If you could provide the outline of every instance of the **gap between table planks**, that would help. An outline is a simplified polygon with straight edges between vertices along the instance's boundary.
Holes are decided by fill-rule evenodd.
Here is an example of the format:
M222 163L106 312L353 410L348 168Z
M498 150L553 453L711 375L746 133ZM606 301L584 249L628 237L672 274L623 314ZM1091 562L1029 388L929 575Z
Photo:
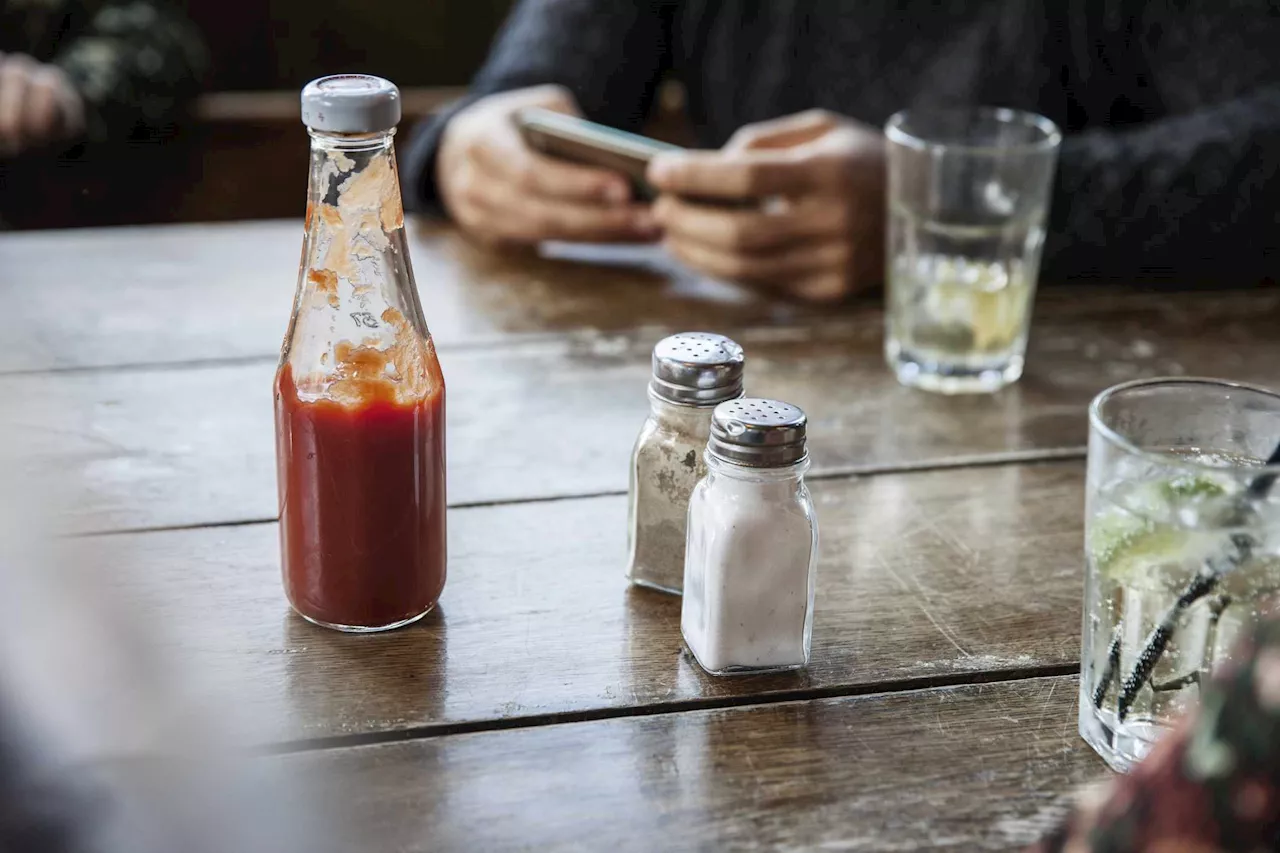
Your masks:
M808 412L815 477L1082 455L1087 432L1085 408L1094 393L1120 380L1168 374L1213 374L1264 382L1280 356L1280 340L1269 334L1271 319L1260 315L1221 326L1213 337L1161 317L1156 302L1149 302L1145 330L1135 329L1135 315L1122 311L1047 318L1034 335L1027 376L996 396L948 398L900 388L881 362L879 327L844 321L804 327L744 329L749 393L789 400ZM19 404L4 413L31 456L83 483L82 499L73 509L75 529L96 531L194 526L268 520L276 515L270 359L240 365L205 365L0 377L0 393ZM650 337L634 334L511 341L501 347L441 351L448 388L450 500L456 506L618 493L626 490L630 450L647 409Z
M287 759L286 764L335 798L326 813L347 821L356 839L394 850L556 849L681 850L691 849L1004 850L1025 846L1053 828L1075 787L1104 773L1104 767L1075 732L1077 679L1068 676L851 698L823 699L472 734L304 754Z
M376 741L480 729L763 701L1074 672L1078 661L1082 564L1083 465L1069 461L909 473L817 482L812 486L822 528L812 664L799 674L717 679L704 675L681 650L678 598L628 587L624 578L626 506L621 496L467 509L450 513L450 577L439 609L416 626L379 636L355 637L311 627L289 611L281 590L275 524L118 535L85 541L110 575L107 580L163 638L163 650L211 697L228 688L252 724L254 741L296 749L331 746L347 738Z

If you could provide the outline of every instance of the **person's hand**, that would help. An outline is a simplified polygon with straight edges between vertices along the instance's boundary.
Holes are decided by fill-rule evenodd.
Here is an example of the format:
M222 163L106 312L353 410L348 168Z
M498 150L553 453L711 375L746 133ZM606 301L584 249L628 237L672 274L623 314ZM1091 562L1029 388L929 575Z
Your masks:
M623 175L546 156L527 147L515 124L514 115L525 107L541 107L575 115L580 113L569 91L557 86L542 86L484 97L449 120L440 145L436 168L437 185L446 210L464 229L485 242L500 244L532 244L544 240L595 242L628 242L654 240L659 236L648 205L633 203L629 183Z
M56 66L40 63L25 54L0 54L0 156L11 156L32 148L70 138L84 129L84 107L83 100L65 73Z
M742 127L722 150L663 153L653 159L647 179L662 192L654 207L654 217L664 229L667 250L693 268L720 278L775 286L802 298L822 301L839 299L881 279L883 260L883 139L879 131L833 113L816 110ZM748 203L737 208L723 202Z

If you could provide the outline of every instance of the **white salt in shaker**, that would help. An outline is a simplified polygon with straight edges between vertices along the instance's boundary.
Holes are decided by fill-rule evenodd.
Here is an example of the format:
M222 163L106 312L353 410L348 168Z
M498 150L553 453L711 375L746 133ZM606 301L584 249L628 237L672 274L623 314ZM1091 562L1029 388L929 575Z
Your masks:
M711 418L716 404L743 396L743 348L725 336L707 333L683 333L665 338L654 347L649 392L651 412L640 433L632 457L630 488L629 546L630 556L627 575L633 583L678 595L682 589L688 498L704 471L703 452L709 438Z
M714 413L706 456L707 472L690 497L681 628L687 646L704 669L714 675L800 668L809 662L818 533L814 508L803 477L809 466L806 444L806 416L798 407L772 400L746 398L718 405Z

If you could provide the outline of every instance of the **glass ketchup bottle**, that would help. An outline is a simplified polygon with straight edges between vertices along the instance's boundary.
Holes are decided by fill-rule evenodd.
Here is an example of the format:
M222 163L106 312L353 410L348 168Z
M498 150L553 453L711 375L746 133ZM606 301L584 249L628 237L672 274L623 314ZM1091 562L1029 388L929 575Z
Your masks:
M366 75L340 75L312 81L302 91L302 116L312 139L305 238L295 304L283 347L274 387L283 583L290 604L305 620L340 631L367 632L395 628L418 620L435 606L446 575L445 388L433 343L422 314L407 250L393 138L401 113L399 91L390 81Z

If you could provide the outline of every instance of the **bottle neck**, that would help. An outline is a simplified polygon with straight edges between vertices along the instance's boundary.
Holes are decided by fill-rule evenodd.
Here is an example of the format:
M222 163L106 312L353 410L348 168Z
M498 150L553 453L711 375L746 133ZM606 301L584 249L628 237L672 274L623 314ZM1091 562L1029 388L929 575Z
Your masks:
M375 151L387 151L391 149L396 130L394 128L384 131L356 134L343 134L315 130L308 128L312 150L337 151L352 153Z
M393 143L395 130L363 134L339 134L308 130L311 141L311 152L308 191L309 206L328 205L338 207L345 188L353 186L358 176L368 174L370 179L365 182L386 184L396 180L396 173ZM379 205L388 199L362 198L363 193L356 193L357 197L347 199L362 206ZM396 197L395 204L399 206L399 187L397 181L393 187L387 186L380 195L389 195L393 191ZM308 216L308 231L316 224Z

